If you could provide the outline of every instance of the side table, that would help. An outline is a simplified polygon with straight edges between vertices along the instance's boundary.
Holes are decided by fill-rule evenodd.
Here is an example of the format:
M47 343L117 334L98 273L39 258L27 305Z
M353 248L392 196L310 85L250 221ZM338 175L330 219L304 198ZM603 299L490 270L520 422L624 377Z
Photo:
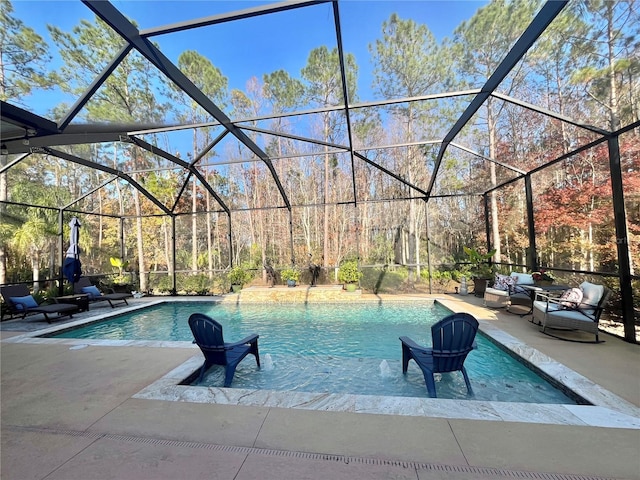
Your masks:
M73 304L78 306L79 311L89 311L89 294L75 294L73 295L67 295L59 297L55 297L56 303L68 303Z

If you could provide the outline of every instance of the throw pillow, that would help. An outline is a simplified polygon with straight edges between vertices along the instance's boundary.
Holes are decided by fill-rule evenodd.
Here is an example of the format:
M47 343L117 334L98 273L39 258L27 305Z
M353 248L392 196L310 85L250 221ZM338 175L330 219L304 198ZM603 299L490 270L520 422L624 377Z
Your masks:
M505 275L496 274L493 288L498 290L505 291L509 291L515 286L517 278Z
M100 297L101 293L99 289L95 286L89 286L87 287L83 287L82 289L82 293L87 294L88 294L90 299L94 299L96 297Z
M578 307L582 301L583 297L583 291L579 288L570 288L563 293L559 299L559 303L565 307L568 308L574 309Z
M35 299L30 295L20 297L10 297L10 301L15 305L16 310L22 311L31 308L38 307L38 304Z

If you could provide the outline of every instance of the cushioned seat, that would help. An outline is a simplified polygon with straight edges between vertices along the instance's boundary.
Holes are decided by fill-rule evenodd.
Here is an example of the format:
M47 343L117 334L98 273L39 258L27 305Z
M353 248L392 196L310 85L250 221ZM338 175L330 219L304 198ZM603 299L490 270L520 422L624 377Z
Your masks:
M491 287L486 287L484 295L484 306L491 308L504 308L510 306L510 296L508 291L498 289Z
M23 318L31 314L42 314L48 323L51 323L52 317L57 318L61 318L67 316L71 318L74 313L78 312L79 308L77 305L64 303L44 304L38 304L29 291L29 289L25 284L19 285L8 285L0 287L0 293L8 306L11 313L15 315L19 315Z
M535 282L532 275L523 273L513 272L509 276L496 274L496 278L492 287L486 287L484 298L484 305L491 308L508 308L513 305L521 305L531 308L532 304L531 292L529 290L522 288L522 285L533 286Z
M593 284L588 282L583 282L579 287L583 293L581 302L576 306L564 304L563 300L538 293L533 304L533 317L542 327L542 332L563 340L576 341L569 338L559 337L550 333L547 329L570 330L579 330L595 334L595 343L599 342L598 329L599 319L611 293L609 289L602 285Z
M104 293L91 283L90 279L87 277L81 277L74 285L74 293L79 294L84 294L88 295L89 302L94 303L107 301L112 308L116 306L113 302L119 302L128 305L127 298L130 298L134 295L127 293Z

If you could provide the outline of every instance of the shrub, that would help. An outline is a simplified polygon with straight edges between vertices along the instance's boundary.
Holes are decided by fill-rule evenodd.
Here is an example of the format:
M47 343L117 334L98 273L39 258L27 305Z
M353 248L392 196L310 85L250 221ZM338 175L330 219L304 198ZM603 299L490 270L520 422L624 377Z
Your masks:
M300 275L300 271L294 266L290 267L288 267L284 269L280 272L280 275L283 281L287 281L291 280L295 281L299 281Z
M207 275L203 274L199 274L195 275L191 275L185 278L182 284L182 288L188 292L194 292L200 295L208 294L210 292L210 288L211 282Z
M251 274L242 267L240 266L234 266L229 272L227 276L228 281L233 285L238 285L243 286L251 280L252 278Z
M340 264L338 271L338 280L343 283L357 283L362 276L362 272L359 270L358 265L356 260L349 260Z
M375 293L393 293L399 290L407 277L407 271L403 268L393 267L389 268L385 267L383 268L368 268L364 269L361 281L361 287Z

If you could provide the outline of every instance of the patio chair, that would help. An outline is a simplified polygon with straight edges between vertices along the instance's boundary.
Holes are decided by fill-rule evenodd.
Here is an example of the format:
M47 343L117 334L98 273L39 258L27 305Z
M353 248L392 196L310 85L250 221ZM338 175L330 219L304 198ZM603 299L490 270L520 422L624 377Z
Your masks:
M467 373L464 367L464 362L468 354L476 347L475 338L478 327L478 321L471 315L467 313L455 313L444 318L432 326L432 348L420 346L408 337L399 337L402 344L402 361L403 375L407 372L409 360L413 359L423 372L429 396L433 398L437 398L434 377L433 373L443 373L457 371L461 371L469 394L473 393Z
M567 302L560 298L538 293L533 304L533 319L542 327L541 332L561 340L585 343L599 343L599 333L598 324L601 315L612 291L604 286L587 282L583 282L579 287L582 292L582 300L576 305ZM595 334L595 342L584 342L580 340L559 336L549 332L548 329L565 330L578 330Z
M127 298L131 298L133 295L129 293L103 293L97 286L93 285L88 277L81 277L74 285L74 294L87 294L90 303L102 302L107 301L113 309L119 303L128 304ZM115 304L113 302L119 302Z
M9 285L0 287L0 293L6 303L11 314L20 316L24 319L27 315L34 314L42 314L48 323L52 323L52 315L55 319L66 317L72 318L73 313L77 313L79 309L78 305L63 303L44 304L44 303L39 304L30 293L27 285Z
M231 343L224 343L222 324L203 314L195 313L190 316L188 321L196 343L203 353L205 360L201 368L198 383L202 381L205 373L212 365L221 365L225 367L225 374L224 387L230 387L238 364L249 354L254 355L259 369L260 363L258 347L258 341L259 335L253 334L237 342Z
M518 305L531 308L533 300L531 292L522 286L533 286L535 282L531 274L512 272L509 276L496 274L494 283L492 287L487 286L484 295L484 306L492 308L505 308L509 310L511 306Z

